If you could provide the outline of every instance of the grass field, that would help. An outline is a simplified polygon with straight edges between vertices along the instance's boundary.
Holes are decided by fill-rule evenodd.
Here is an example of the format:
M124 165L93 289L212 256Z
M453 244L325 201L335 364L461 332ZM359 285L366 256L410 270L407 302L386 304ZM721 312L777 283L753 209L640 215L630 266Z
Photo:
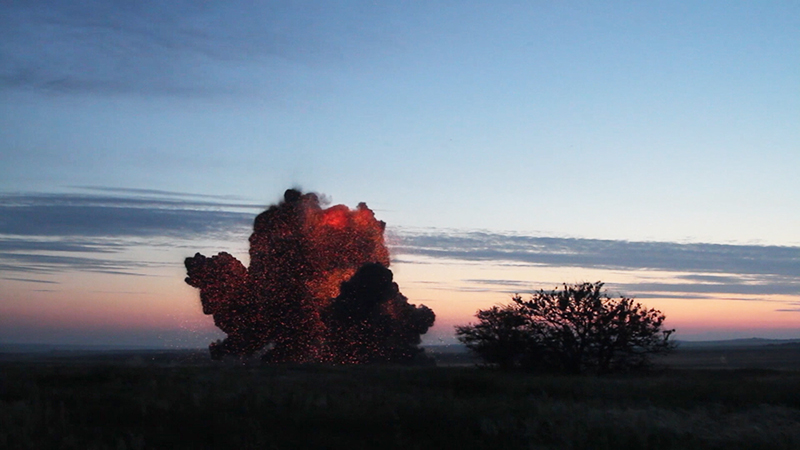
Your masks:
M800 371L783 369L797 363L797 348L757 349L749 365L738 360L747 355L720 349L680 350L667 367L645 375L564 377L497 372L456 363L448 367L389 367L269 366L209 362L205 352L160 352L154 351L0 355L0 448L102 448L125 449L164 448L350 448L671 449L800 449Z

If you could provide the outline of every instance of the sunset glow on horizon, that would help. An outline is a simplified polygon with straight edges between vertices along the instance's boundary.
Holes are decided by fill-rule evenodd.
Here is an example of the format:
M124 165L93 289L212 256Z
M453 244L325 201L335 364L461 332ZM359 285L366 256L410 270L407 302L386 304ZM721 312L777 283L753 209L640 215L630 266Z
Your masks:
M685 287L686 276L696 273L639 268L601 268L566 266L505 260L499 257L486 261L419 255L408 248L414 237L403 237L403 229L393 229L390 249L395 280L411 303L427 305L436 313L436 323L423 338L424 345L455 344L454 327L474 321L475 312L493 305L508 303L515 292L525 296L534 291L555 289L565 282L604 281L609 295L633 297L646 306L660 310L667 315L666 327L677 329L676 338L680 340L709 340L754 337L782 339L797 338L798 295L767 293L776 287L767 285L764 293L709 292L708 281L696 284L694 293ZM4 301L2 305L2 340L6 342L52 343L201 348L225 335L214 326L212 318L203 314L197 290L185 285L181 257L190 256L193 240L186 240L175 248L158 251L147 251L150 266L128 273L63 270L48 270L51 274L7 276L2 279ZM199 249L240 249L232 253L247 264L250 260L242 248L247 236L242 229L235 240L196 241ZM133 245L113 255L122 262L141 259L142 246ZM757 280L751 280L747 290L758 290ZM789 286L789 292L797 282L795 277ZM709 278L727 276L705 274Z
M202 311L198 290L185 284L184 258L226 251L248 268L254 218L291 188L318 194L326 212L315 219L334 230L344 226L362 201L370 207L351 220L386 222L385 240L395 280L410 304L430 306L437 319L422 341L428 345L456 343L453 326L472 322L475 311L567 283L603 281L611 296L625 295L664 313L678 340L748 338L800 339L800 70L800 4L789 2L566 3L470 2L465 4L368 2L130 2L11 2L0 11L0 343L200 347L225 336ZM356 270L349 267L318 290L331 294Z

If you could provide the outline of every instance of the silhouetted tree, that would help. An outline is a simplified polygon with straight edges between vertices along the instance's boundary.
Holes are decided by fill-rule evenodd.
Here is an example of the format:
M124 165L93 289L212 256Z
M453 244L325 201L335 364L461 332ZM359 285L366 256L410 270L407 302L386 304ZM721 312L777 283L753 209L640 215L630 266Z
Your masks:
M521 366L530 367L537 363L541 348L540 335L533 329L538 325L530 320L521 310L521 306L517 303L512 303L508 305L496 306L486 310L479 310L475 316L480 320L476 325L456 326L456 332L460 341L487 363L497 365L501 368L508 369Z
M550 291L540 290L525 301L518 295L514 296L510 305L479 311L476 316L479 320L478 324L455 327L458 337L470 349L487 362L505 367L548 368L574 373L589 371L602 372L628 370L647 366L650 355L668 352L675 347L669 339L674 330L662 330L665 317L660 311L647 308L627 297L612 299L603 290L603 282L563 285L563 289Z

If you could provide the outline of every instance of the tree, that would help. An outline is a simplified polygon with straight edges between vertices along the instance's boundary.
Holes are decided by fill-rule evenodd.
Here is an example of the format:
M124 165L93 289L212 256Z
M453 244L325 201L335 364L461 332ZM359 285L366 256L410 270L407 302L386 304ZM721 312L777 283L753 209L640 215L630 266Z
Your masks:
M571 373L624 371L647 366L651 355L672 351L674 344L669 339L674 330L662 329L665 317L660 311L647 308L627 297L612 300L604 290L602 282L564 285L562 289L535 292L528 301L515 294L511 304L477 312L478 323L455 327L458 339L486 362L504 367L542 368L559 370Z
M532 324L521 310L521 306L517 302L508 305L494 306L490 309L477 311L476 317L480 320L476 325L457 326L456 331L459 340L488 364L497 365L501 368L507 369L519 366L529 367L534 364L532 356L536 355L541 347L541 343L537 341L539 334L530 329Z

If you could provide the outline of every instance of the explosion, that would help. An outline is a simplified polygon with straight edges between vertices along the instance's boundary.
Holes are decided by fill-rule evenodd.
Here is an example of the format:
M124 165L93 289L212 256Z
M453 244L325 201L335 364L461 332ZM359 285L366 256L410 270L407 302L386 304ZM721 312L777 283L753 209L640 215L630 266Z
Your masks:
M423 350L418 348L420 338L433 324L436 315L428 307L411 305L400 292L389 268L389 253L384 243L385 223L376 219L373 212L362 202L353 211L342 204L323 209L317 195L290 189L285 192L283 201L270 207L256 217L250 241L250 265L248 269L230 254L223 252L209 258L199 254L185 260L187 271L186 283L199 289L203 312L213 316L215 325L227 334L227 339L210 344L211 357L218 359L227 354L248 356L263 351L262 359L272 362L318 362L357 363L411 360Z

